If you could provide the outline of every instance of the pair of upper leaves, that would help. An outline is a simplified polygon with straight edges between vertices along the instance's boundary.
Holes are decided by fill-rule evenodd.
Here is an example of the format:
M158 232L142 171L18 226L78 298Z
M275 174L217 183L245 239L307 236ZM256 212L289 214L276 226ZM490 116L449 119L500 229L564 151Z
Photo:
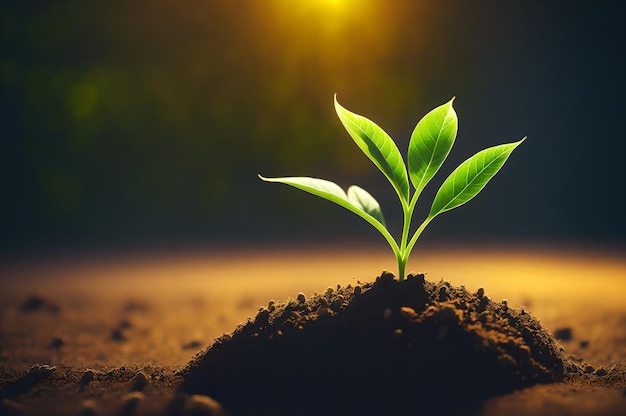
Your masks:
M340 105L335 97L335 109L342 123L352 138L359 147L386 176L400 198L404 212L409 211L411 216L417 199L424 188L440 168L448 155L454 143L458 128L458 120L453 105L453 99L429 112L417 124L411 136L408 151L408 173L403 159L396 145L389 135L371 120L351 112ZM482 150L458 166L443 183L436 195L425 223L429 223L435 216L464 204L478 194L492 177L498 172L514 149L526 138L517 142L499 145ZM354 185L349 187L347 193L335 183L325 180L307 177L294 177L266 178L259 175L264 181L285 183L333 202L355 213L373 225L389 240L379 203L366 190ZM410 195L409 178L415 189L413 196Z

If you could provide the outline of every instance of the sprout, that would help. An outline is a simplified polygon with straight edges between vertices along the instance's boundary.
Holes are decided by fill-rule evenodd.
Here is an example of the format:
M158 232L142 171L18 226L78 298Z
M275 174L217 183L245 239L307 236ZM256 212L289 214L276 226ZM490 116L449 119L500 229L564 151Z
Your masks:
M353 185L345 191L334 182L310 177L283 177L269 178L258 175L261 180L286 184L335 203L358 215L378 230L390 245L397 259L399 280L404 280L407 261L416 242L426 226L437 216L464 204L476 196L501 168L514 149L526 139L484 149L468 159L456 168L443 183L436 195L426 218L409 239L413 213L420 194L445 161L455 141L458 128L458 119L453 107L454 98L425 115L418 123L411 136L408 149L408 170L396 145L389 135L371 120L351 112L340 105L335 97L335 108L339 118L347 131L357 145L388 179L398 196L403 210L403 228L400 240L396 241L387 229L380 205L374 197L363 188Z

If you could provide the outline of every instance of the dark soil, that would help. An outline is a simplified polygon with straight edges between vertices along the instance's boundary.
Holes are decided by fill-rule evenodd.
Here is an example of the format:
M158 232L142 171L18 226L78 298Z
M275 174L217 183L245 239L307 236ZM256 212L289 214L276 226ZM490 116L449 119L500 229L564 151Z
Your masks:
M427 282L422 275L409 275L405 281L396 281L390 273L383 272L374 283L332 288L307 300L302 294L283 303L272 302L265 308L260 308L255 318L219 338L179 372L185 378L179 389L181 393L207 395L222 403L232 416L258 414L390 414L432 412L436 414L474 414L486 399L534 384L560 382L570 373L582 372L580 365L567 361L557 341L527 311L510 309L505 302L495 303L485 296L483 289L474 294L445 282Z

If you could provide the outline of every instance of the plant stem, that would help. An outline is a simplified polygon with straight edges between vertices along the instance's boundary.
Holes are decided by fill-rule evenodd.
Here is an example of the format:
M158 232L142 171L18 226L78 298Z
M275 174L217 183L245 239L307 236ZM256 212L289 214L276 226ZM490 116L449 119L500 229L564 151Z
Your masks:
M417 199L417 192L411 200L409 204L402 203L402 207L404 215L403 224L403 228L399 250L398 265L398 278L401 282L405 277L406 266L408 259L407 246L411 223L413 213Z
M398 270L399 275L399 279L400 281L404 280L405 269L406 269L407 258L403 256L401 256L398 260L398 264L399 272Z

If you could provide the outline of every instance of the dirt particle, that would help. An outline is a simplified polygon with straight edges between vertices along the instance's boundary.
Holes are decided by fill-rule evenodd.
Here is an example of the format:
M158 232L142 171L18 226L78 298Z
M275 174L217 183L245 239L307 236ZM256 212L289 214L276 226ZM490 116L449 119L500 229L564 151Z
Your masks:
M59 311L59 307L56 305L37 295L33 295L28 298L21 304L19 308L21 312L47 311L49 312L56 313Z
M29 369L28 376L33 378L42 379L47 377L57 370L56 366L50 365L45 365L35 364Z
M499 356L498 356L497 360L499 365L502 367L506 368L510 368L512 369L516 367L517 366L517 362L516 361L511 355L507 354L503 354Z
M448 300L448 290L446 286L443 286L439 288L439 302L444 302Z
M149 376L147 375L143 372L138 372L135 377L132 384L132 390L135 391L142 391L149 383Z
M85 385L89 384L90 382L94 380L96 374L94 369L86 369L83 373L82 378L81 376L80 384Z
M306 297L302 292L298 293L297 298L298 302L302 304L306 302Z
M606 369L602 368L598 368L594 373L594 375L602 377L602 376L606 376L608 373L608 371Z
M419 273L417 274L413 273L409 273L407 276L407 280L416 280L419 282L417 283L424 284L425 282L425 274L423 273Z
M319 317L327 315L331 312L330 311L327 306L320 305L317 310L316 312Z
M275 302L274 300L270 300L268 303L268 309L271 313L272 312L275 310Z
M400 308L400 314L403 318L408 319L413 319L417 317L417 313L416 312L413 308L406 306Z
M361 286L355 286L353 291L353 295L356 296L357 296L361 295L362 291L362 290Z
M586 374L590 374L594 372L594 369L591 365L587 365L584 370L584 371Z
M432 313L435 318L436 322L444 324L457 324L461 320L463 316L463 312L456 309L453 305L449 304L444 304L438 308L432 309Z
M255 322L261 325L264 325L268 323L270 315L270 311L269 310L262 307L259 309L255 318Z
M112 330L110 336L110 340L118 342L121 342L126 341L126 337L123 333L122 329L121 328L117 328Z
M58 349L62 347L65 344L62 338L58 337L54 337L47 346L48 349Z
M185 350L191 349L195 349L199 348L203 345L201 341L197 340L192 340L182 345L182 349Z
M385 271L383 271L380 276L376 278L376 283L382 284L387 283L393 282L395 278L395 277L392 273Z
M189 416L224 416L224 411L220 403L208 396L204 395L192 395L187 402L185 408L184 415Z
M583 340L584 341L580 341L579 345L581 349L582 348L585 349L589 347L589 341L587 340Z
M484 296L485 292L484 287L483 289L482 287L478 289L476 293L476 297L481 298Z
M557 328L554 332L554 336L557 340L564 341L571 341L573 338L573 331L571 327L564 327L560 328Z
M335 299L333 300L331 304L331 308L334 310L336 310L340 309L343 305L345 299L343 295L337 295Z
M393 333L394 337L399 338L401 338L403 334L403 333L402 329L398 328L396 329L395 329Z

